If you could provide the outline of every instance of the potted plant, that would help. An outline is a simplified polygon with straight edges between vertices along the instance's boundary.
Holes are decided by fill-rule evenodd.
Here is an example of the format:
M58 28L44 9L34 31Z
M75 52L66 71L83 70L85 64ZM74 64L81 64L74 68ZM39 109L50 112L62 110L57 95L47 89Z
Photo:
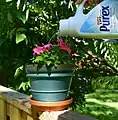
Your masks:
M26 65L27 76L30 78L31 83L31 87L32 97L30 100L31 104L33 104L35 107L38 101L38 105L41 108L43 102L47 107L48 105L48 110L52 110L52 106L56 108L57 109L55 110L65 109L61 106L60 108L61 102L65 107L72 102L72 99L65 99L68 97L68 93L71 82L71 78L73 74L74 66L74 62L72 58L71 50L67 44L60 38L54 43L49 43L45 45L35 46L37 47L33 48L33 54L32 63L34 64ZM57 106L54 106L55 103L59 103L55 105ZM59 104L59 109L57 107ZM42 109L45 110L45 108Z

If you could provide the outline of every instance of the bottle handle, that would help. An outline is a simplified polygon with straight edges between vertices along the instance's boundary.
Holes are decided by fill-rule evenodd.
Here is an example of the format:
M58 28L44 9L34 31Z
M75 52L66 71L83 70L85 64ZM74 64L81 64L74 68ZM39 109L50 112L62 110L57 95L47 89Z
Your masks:
M79 6L75 15L86 15L82 13L84 12L83 11L84 5L87 0L83 0L83 1Z

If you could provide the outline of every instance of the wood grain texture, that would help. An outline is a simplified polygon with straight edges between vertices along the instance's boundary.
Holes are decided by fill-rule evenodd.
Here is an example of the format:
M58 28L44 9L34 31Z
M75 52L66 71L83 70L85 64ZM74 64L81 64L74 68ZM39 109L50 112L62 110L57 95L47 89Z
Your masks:
M10 105L10 120L21 120L21 111L17 108L12 105Z
M0 99L2 99L7 102L7 103L12 104L16 107L22 110L31 115L32 114L31 110L31 106L29 102L29 96L18 92L8 88L1 86L0 87Z
M21 111L21 120L27 120L27 113L23 111Z
M7 107L7 111L6 109L7 113L7 116L10 116L10 104L8 103L6 103Z
M4 100L0 99L0 120L6 120L7 113L6 112L6 104Z
M27 115L27 120L34 120L31 116Z

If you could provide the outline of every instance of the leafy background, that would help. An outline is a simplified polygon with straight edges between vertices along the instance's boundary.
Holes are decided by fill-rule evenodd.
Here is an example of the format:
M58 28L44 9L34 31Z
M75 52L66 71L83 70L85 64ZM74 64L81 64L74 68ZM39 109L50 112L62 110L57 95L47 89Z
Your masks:
M4 85L25 93L30 94L29 90L30 84L25 72L25 67L24 67L26 63L30 63L30 59L32 58L32 49L36 44L40 44L39 45L48 43L50 41L54 42L57 38L59 25L59 20L67 18L74 15L76 11L76 7L75 1L69 0L71 1L65 0L6 0L8 1L2 0L0 3L0 42L0 75L1 79L0 84ZM76 54L75 59L77 68L73 77L73 81L71 87L70 95L74 97L73 107L76 108L77 105L83 106L85 102L85 94L94 91L95 87L93 86L92 81L99 79L99 77L112 76L118 76L118 47L117 42L113 43L109 42L104 42L104 40L88 39L68 37L63 37L64 40L69 42L73 50ZM95 6L95 4L90 7L85 9L84 12L87 13L91 8Z

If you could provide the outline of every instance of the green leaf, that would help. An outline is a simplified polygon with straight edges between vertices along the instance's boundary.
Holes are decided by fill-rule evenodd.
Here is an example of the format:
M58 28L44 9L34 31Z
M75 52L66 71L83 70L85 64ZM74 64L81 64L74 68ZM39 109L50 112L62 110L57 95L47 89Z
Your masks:
M36 62L43 61L43 57L41 56L37 56L35 60L33 61Z
M16 44L17 44L22 41L26 39L26 35L24 34L16 34Z
M23 11L25 11L26 5L25 3L23 6L22 12Z
M11 13L8 12L7 17L8 21L12 23L13 23L13 21Z
M28 81L27 84L30 88L30 81Z
M53 54L50 58L51 60L55 60L56 56L54 55Z
M11 2L13 0L0 0L0 5L3 4L5 4L7 2Z
M25 23L28 19L29 15L29 9L27 9L25 14L21 12L17 12L17 18L20 19L25 25Z
M22 32L26 31L26 29L22 27L20 28L19 29L18 27L17 32Z
M26 20L26 16L22 13L20 12L17 13L17 18L20 19L25 25Z
M19 73L23 70L23 66L21 66L17 68L14 75L15 77L19 75Z
M18 10L20 6L20 2L22 1L18 0L17 3L17 8Z
M13 28L9 33L10 38L11 40L16 30L16 28Z
M6 2L11 2L13 0L6 0Z
M47 65L49 66L52 62L51 61L47 61Z
M29 9L27 9L26 14L26 22L28 20L29 14Z
M25 92L26 88L26 83L24 82L22 82L19 87L20 90L22 88Z

